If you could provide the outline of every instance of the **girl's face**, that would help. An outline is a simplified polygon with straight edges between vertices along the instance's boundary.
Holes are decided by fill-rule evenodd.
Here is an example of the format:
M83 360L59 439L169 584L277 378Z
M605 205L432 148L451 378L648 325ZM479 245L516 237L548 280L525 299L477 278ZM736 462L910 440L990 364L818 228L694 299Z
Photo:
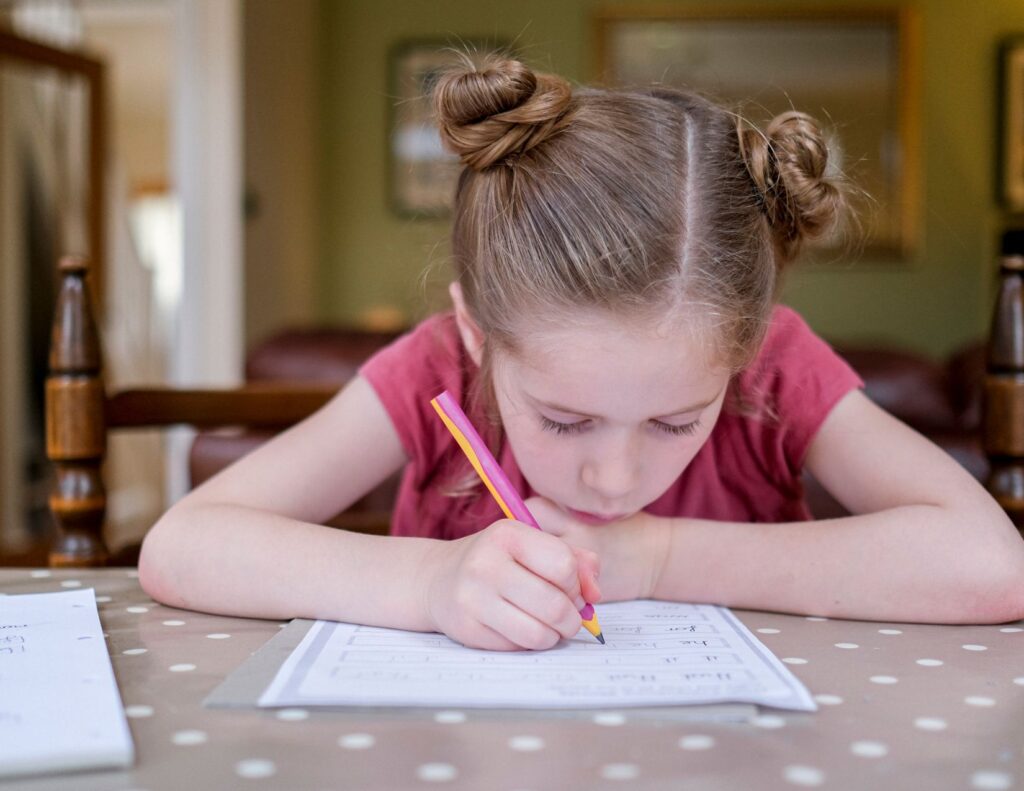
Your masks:
M494 350L494 388L503 425L519 467L534 490L582 521L599 525L631 516L659 498L675 481L705 443L720 414L730 372L708 358L697 338L685 329L626 323L606 313L579 312L558 325L550 321L522 336L516 355Z

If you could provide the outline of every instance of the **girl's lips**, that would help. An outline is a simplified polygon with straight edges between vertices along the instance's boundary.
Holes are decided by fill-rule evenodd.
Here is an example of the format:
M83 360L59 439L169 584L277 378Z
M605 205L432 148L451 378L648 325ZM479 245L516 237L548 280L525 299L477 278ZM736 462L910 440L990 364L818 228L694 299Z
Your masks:
M605 525L625 518L628 514L599 515L566 507L566 509L569 514L580 521L593 525Z

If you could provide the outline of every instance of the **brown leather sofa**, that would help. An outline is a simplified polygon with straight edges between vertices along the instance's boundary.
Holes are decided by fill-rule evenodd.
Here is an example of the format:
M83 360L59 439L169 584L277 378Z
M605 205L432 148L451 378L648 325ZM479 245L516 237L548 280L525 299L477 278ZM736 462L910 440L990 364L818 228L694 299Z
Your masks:
M980 443L981 397L985 365L983 344L977 343L938 363L915 353L881 346L836 347L865 381L865 392L872 400L942 446L980 481L987 475L988 465ZM246 359L246 378L251 381L279 380L344 383L354 375L362 361L396 335L337 327L290 329L276 334L253 348ZM211 432L200 434L193 446L189 466L194 486L266 439L268 435L251 432ZM337 524L349 525L362 519L372 522L385 519L395 492L396 480L391 480L357 503ZM845 511L809 476L805 481L810 509L819 518L843 515Z

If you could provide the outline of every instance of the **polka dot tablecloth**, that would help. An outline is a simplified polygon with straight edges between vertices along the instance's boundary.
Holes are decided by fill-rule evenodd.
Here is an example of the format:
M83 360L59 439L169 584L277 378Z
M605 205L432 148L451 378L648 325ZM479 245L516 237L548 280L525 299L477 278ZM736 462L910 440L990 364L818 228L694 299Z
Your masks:
M736 614L808 686L820 711L800 714L764 709L745 722L679 722L623 710L589 712L567 720L520 712L512 716L456 710L409 713L302 709L208 709L200 701L282 627L280 622L206 615L159 606L143 593L131 568L94 571L0 569L0 593L9 595L92 587L138 755L134 769L0 782L0 789L148 790L169 789L409 789L452 788L508 791L641 788L664 789L1024 789L1024 624L960 627L854 622L740 611Z

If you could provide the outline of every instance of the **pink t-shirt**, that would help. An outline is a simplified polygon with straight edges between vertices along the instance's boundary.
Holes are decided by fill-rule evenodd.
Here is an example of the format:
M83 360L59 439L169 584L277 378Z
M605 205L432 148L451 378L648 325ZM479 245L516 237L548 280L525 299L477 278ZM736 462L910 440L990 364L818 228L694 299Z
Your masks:
M644 511L661 516L681 516L725 521L774 522L805 520L811 517L803 498L801 474L805 454L821 423L844 394L864 384L855 372L788 307L777 306L758 357L732 382L732 392L709 438L674 484ZM476 427L484 433L486 417L465 400L479 371L464 350L451 313L431 317L367 361L359 371L377 392L395 427L410 461L404 472L392 518L392 534L452 539L477 532L503 516L500 510L482 485L468 496L452 496L452 487L472 474L472 469L429 402L445 388L459 401ZM523 498L535 495L522 475L507 442L502 442L496 457Z

